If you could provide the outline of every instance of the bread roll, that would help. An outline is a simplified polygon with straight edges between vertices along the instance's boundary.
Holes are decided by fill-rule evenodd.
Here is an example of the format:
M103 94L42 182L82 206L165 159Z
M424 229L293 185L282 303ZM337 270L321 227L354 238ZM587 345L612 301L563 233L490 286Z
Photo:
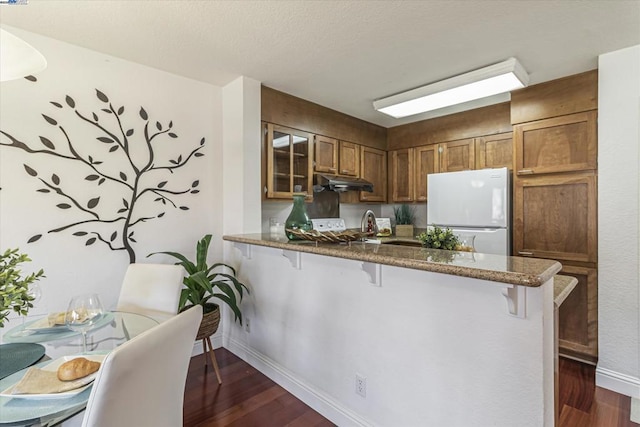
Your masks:
M78 357L66 362L59 366L57 373L58 379L62 381L72 381L84 377L97 371L100 367L100 362L91 361L83 357Z

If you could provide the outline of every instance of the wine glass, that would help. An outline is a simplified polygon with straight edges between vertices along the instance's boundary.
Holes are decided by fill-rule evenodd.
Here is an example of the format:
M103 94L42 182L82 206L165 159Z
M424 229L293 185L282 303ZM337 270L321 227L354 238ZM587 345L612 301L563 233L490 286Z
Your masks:
M70 330L82 332L82 341L83 353L87 352L86 338L87 332L100 318L104 311L101 303L97 294L86 294L73 297L70 302L65 317L65 324Z

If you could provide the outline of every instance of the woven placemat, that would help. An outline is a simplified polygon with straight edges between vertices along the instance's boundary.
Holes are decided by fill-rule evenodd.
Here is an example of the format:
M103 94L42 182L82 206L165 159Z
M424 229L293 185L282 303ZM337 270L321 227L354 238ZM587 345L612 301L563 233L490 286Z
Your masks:
M29 366L30 366L39 360L45 354L45 349L43 345L32 343L9 343L0 345L0 379L4 378Z

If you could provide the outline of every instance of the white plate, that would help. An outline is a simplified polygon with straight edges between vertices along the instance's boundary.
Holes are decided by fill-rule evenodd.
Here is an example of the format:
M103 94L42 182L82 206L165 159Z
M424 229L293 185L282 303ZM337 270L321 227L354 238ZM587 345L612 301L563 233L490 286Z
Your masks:
M78 388L64 392L59 393L41 394L10 394L11 390L15 384L21 380L21 377L12 385L0 393L0 397L35 399L56 399L72 397L80 393L89 387L92 383L95 377L99 371L97 371L85 377L88 382L87 384ZM80 355L64 356L53 361L40 369L47 371L57 371L58 367L64 363L79 357L84 357L89 360L102 363L107 355L96 355L89 354L87 355Z

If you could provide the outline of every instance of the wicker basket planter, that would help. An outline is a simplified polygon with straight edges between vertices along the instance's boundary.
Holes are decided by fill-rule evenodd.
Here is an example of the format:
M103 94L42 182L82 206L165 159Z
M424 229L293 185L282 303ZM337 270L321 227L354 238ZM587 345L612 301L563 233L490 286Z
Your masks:
M219 325L220 319L220 308L217 304L207 303L204 306L205 312L202 319L201 324L196 337L196 340L200 340L209 337L214 334L217 330ZM211 311L207 311L213 306L214 307Z

